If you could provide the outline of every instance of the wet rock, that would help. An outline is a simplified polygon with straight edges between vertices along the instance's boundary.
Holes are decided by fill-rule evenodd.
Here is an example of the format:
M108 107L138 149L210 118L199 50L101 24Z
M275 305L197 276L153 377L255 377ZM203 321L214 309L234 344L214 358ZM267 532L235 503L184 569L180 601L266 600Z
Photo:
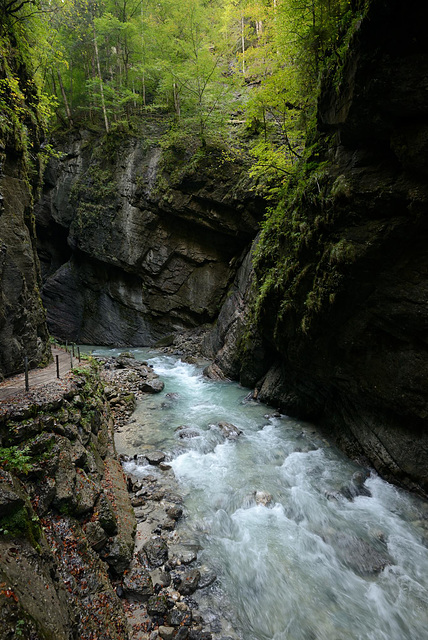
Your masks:
M162 588L170 586L171 582L171 578L170 574L166 571L162 571L158 569L154 571L150 572L153 584L156 588L156 585L160 585Z
M171 465L165 462L161 462L159 465L159 468L163 471L169 471L171 469Z
M175 632L175 628L173 627L163 626L159 626L158 633L159 631L159 636L164 640L172 640L174 636Z
M188 628L184 626L185 627L181 627L178 629L176 634L174 640L187 640L189 631L188 632Z
M198 585L198 589L202 589L214 583L217 578L216 574L213 570L203 566L199 568L201 574L200 579Z
M371 497L371 493L369 489L365 486L365 482L370 475L368 471L359 471L354 473L350 482L350 483L344 486L340 489L340 493L347 499L352 500L356 497L362 495L362 496Z
M123 588L128 595L140 601L147 601L153 594L153 584L149 572L141 567L130 569L125 575L123 581Z
M145 456L148 461L151 465L158 465L165 460L166 454L160 451L151 451L146 453L145 452Z
M272 503L273 499L272 495L269 493L265 491L256 491L254 495L255 503L261 505L266 506Z
M227 438L233 440L237 438L241 433L242 435L242 430L241 430L234 425L230 423L222 421L222 422L218 423L218 426L223 435Z
M190 611L183 611L176 607L172 609L168 616L168 622L170 626L176 627L185 625L186 626L190 626L192 621L192 617Z
M165 540L161 537L157 537L150 540L143 545L143 549L148 561L151 566L155 568L160 566L165 563L168 559L168 546Z
M157 379L153 379L153 380L141 382L139 386L139 391L146 393L153 393L153 394L162 392L164 388L164 384L161 380Z
M197 559L197 554L194 550L190 549L182 548L179 547L174 549L174 556L171 561L171 565L174 566L180 565L182 564L187 565L193 562Z
M178 437L181 439L192 439L200 436L201 434L197 430L189 428L184 428L184 427L179 430L175 430L178 432Z
M199 570L195 569L184 573L177 588L180 594L185 595L189 595L193 593L198 587L199 582L201 575Z
M154 595L149 598L147 605L147 611L149 615L156 616L162 616L166 614L168 610L167 599L165 595Z
M212 634L206 631L192 630L192 628L189 632L189 637L188 635L189 640L212 640Z
M181 517L183 513L183 508L179 505L175 504L175 505L168 506L166 509L166 513L172 518L176 520L177 520Z
M327 536L326 541L332 545L341 561L352 570L361 575L370 575L378 573L383 570L386 566L392 563L390 556L386 553L363 539L346 533L338 533L331 536Z

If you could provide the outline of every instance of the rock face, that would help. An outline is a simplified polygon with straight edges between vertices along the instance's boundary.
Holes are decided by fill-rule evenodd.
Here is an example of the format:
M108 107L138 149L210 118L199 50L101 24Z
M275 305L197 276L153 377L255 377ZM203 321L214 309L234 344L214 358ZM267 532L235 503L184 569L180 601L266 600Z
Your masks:
M48 361L50 352L47 347L48 336L45 315L39 294L40 276L35 244L35 232L33 214L33 196L37 187L39 167L30 169L27 158L28 151L37 162L41 141L41 131L37 111L37 94L27 75L27 71L15 49L17 43L11 42L9 50L6 34L3 41L3 54L0 61L0 80L6 88L9 77L18 78L19 88L15 89L28 98L27 102L20 103L20 118L16 118L16 123L11 117L14 107L12 92L3 89L0 110L0 378L23 370L25 354L33 367Z
M0 618L1 638L17 638L16 630L24 638L71 640L78 637L84 640L97 636L106 640L127 640L128 628L125 613L109 579L109 571L118 577L131 562L136 524L121 466L114 457L113 442L113 425L98 374L86 370L86 374L76 375L2 404L0 412L0 444L3 450L0 465L0 597Z
M205 348L218 354L210 371L237 378L258 388L260 398L290 414L318 421L335 434L340 445L352 456L364 455L383 476L427 495L428 491L428 362L427 339L428 315L428 217L427 159L428 103L427 99L428 49L423 27L428 17L426 7L422 4L405 13L398 1L372 0L366 17L356 26L342 70L325 76L318 107L318 150L324 163L314 154L313 169L307 169L294 195L290 193L282 233L272 254L261 256L255 269L259 283L271 276L262 302L258 328L248 321L249 285L243 269L233 288L236 304L226 303L215 332Z
M235 271L236 260L254 236L263 208L261 202L254 198L241 178L246 172L241 163L224 161L222 154L216 149L201 157L184 150L171 149L163 152L156 144L147 141L148 135L159 139L163 132L161 125L152 123L150 129L143 129L138 136L103 140L83 131L65 144L62 158L51 163L45 177L44 195L37 209L37 229L44 280L42 296L47 309L49 329L59 338L101 344L149 345L179 329L195 326L214 320Z

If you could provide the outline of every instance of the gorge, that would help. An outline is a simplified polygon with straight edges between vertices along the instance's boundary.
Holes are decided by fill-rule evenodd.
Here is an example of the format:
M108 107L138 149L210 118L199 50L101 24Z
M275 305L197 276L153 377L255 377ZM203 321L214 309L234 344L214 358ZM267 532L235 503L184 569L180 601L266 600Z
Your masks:
M227 145L209 137L208 123L194 136L176 134L176 122L184 122L176 92L179 75L174 76L174 115L149 109L127 123L105 111L112 121L107 132L88 121L69 122L45 141L43 115L26 56L19 53L22 34L2 31L0 73L0 377L21 373L25 355L33 367L46 365L50 358L49 333L62 341L117 347L165 347L190 359L201 356L209 360L204 374L212 380L237 380L252 393L252 399L263 402L289 417L311 422L353 460L372 469L383 479L428 498L427 205L428 52L425 34L428 10L416 1L404 9L398 0L345 3L353 20L339 22L336 40L325 43L326 64L319 67L314 115L307 118L305 142L287 143L297 158L276 170L277 181L292 173L277 189L268 169L254 163L253 136L267 137L265 115L243 116L252 94L264 81L248 72L245 89L233 87L233 110L227 121ZM0 447L14 446L3 424ZM261 41L259 26L257 36L247 36L247 51ZM213 114L219 99L215 97L208 109ZM266 152L261 161L278 162ZM110 84L118 76L106 71ZM137 99L131 94L129 111Z

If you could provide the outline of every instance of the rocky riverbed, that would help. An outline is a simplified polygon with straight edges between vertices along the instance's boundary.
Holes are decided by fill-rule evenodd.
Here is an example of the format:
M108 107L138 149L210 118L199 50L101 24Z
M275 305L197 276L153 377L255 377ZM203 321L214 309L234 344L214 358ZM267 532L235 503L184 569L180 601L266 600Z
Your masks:
M116 591L122 599L131 627L131 637L135 640L187 640L209 640L213 637L209 625L198 612L198 603L192 596L196 591L208 588L216 579L215 573L206 566L198 564L196 551L181 541L176 529L178 521L183 517L183 502L179 487L164 452L147 449L144 455L121 456L122 463L132 460L144 475L127 474L127 486L137 522L134 551L131 563L120 581L115 581ZM121 432L129 426L136 399L147 393L160 393L163 389L163 383L147 362L139 362L130 355L125 353L116 358L98 358L103 368L102 375L106 384L105 393L109 399L115 426L115 439L121 441Z

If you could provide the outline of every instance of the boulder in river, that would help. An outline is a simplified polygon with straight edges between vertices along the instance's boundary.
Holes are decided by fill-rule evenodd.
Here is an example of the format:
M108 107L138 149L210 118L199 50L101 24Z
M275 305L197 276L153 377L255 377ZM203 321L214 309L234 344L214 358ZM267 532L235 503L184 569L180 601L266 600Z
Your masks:
M160 451L151 451L145 453L145 456L148 461L151 465L158 465L165 460L166 454Z
M178 586L178 590L181 595L189 595L195 592L198 587L199 582L201 577L199 570L195 569L194 570L188 571L183 574L180 582Z
M257 491L254 493L254 497L256 504L266 506L272 503L273 498L271 494L265 491Z
M331 536L327 536L326 541L333 546L340 560L347 566L355 572L361 575L372 575L380 572L388 565L393 562L387 552L378 548L378 544L369 542L361 538L351 534L345 533L336 533Z
M164 388L164 384L161 380L157 379L153 379L151 380L147 380L140 383L139 388L140 392L151 393L158 393L162 392Z
M238 436L242 434L242 430L239 429L239 428L232 424L224 421L218 423L218 426L223 435L227 438L232 440L237 438Z

